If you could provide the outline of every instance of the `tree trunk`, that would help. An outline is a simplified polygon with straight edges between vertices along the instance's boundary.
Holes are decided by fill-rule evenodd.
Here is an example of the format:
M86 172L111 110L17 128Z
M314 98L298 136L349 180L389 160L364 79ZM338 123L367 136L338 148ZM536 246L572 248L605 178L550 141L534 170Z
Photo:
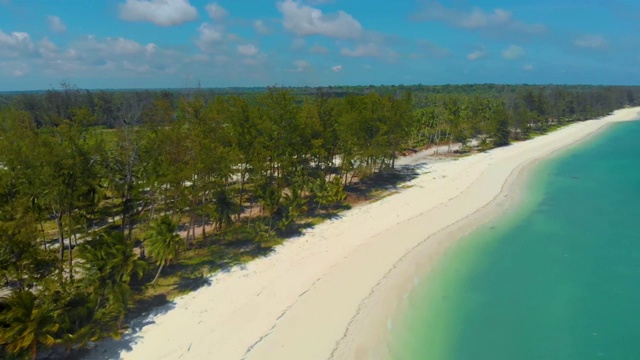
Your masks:
M72 240L71 235L68 240L69 245L68 254L69 277L69 282L72 283L73 281L73 257L72 244Z
M152 282L152 285L155 285L156 282L164 265L164 263L161 263L157 272Z
M43 244L44 250L47 250L47 244L46 233L43 226L43 222L41 220L40 222L40 226L43 238Z
M62 215L61 213L56 215L56 223L58 231L59 252L59 257L61 261L64 257L64 234L62 222Z
M37 357L37 340L35 339L32 340L31 349L31 360L35 360Z
M241 172L240 177L240 186L239 203L242 210L244 193L245 181L245 169L246 165L247 164L243 165L243 169ZM236 221L239 221L242 213L242 211L240 211L236 216Z

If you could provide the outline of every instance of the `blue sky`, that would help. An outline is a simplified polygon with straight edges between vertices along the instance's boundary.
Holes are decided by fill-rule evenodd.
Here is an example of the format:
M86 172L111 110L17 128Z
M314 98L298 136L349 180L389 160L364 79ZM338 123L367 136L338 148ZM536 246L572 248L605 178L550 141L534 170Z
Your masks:
M406 84L513 83L640 84L640 3L634 0L544 0L530 1L484 0L475 1L449 0L123 0L0 0L0 91L56 88L63 81L85 88L121 88L194 87L263 86L276 85L299 86Z

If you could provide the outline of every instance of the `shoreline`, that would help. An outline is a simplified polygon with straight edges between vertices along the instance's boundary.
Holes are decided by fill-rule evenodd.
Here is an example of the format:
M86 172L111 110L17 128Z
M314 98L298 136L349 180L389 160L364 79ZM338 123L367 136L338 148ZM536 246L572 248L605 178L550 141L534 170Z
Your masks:
M617 110L612 116L573 124L540 137L456 160L428 165L426 171L408 183L409 187L394 195L343 213L339 219L328 221L279 247L273 255L253 261L245 266L211 276L212 285L186 295L132 324L132 329L122 341L103 341L85 358L96 359L176 359L222 358L291 359L366 358L376 338L385 337L379 322L372 323L371 315L384 313L379 306L395 311L394 303L405 292L387 291L388 286L401 284L396 277L432 266L459 237L473 230L468 221L476 216L490 218L496 215L495 211L518 199L517 194L523 171L537 161L584 140L613 122L637 118L640 108ZM423 253L425 264L412 263L411 258ZM382 329L386 329L386 316Z
M399 260L361 303L361 309L352 319L343 337L332 352L331 359L390 359L388 345L394 322L406 314L406 297L424 280L428 281L432 269L440 262L445 260L448 249L460 241L473 241L464 238L499 216L519 216L520 206L526 206L527 186L538 166L545 161L560 155L592 139L615 123L640 119L640 108L628 108L623 115L620 109L605 118L587 121L607 121L598 127L571 142L565 143L543 155L524 162L514 168L504 180L500 192L489 202L474 212L427 238ZM631 112L628 117L626 111L635 111L635 116ZM515 212L506 213L515 208Z

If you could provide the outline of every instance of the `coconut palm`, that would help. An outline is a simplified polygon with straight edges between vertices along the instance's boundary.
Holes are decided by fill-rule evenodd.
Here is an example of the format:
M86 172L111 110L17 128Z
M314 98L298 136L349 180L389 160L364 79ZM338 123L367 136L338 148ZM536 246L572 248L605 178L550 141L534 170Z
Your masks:
M185 244L181 237L177 233L178 227L177 223L173 222L170 217L165 215L153 221L150 226L150 229L147 233L145 243L147 254L153 258L159 267L155 277L154 278L152 284L155 284L164 266L170 264L173 260L177 258L181 250Z
M53 336L59 328L55 318L53 306L42 301L35 296L31 291L25 290L16 290L10 295L2 300L0 307L0 343L9 353L29 355L31 359L35 359L37 354L39 344L49 347L55 343Z
M215 201L212 213L214 222L216 226L216 231L221 231L225 227L231 226L233 223L233 216L241 212L241 206L233 201L226 190L227 189L222 189L217 191L215 197Z
M146 263L138 259L133 250L134 245L132 241L127 241L124 234L118 231L107 231L99 234L93 239L78 246L78 254L83 261L81 266L84 275L81 281L86 288L93 289L93 293L96 297L95 311L101 310L108 311L118 323L123 320L129 301L128 295L130 291L129 284L135 274L139 279L147 268Z

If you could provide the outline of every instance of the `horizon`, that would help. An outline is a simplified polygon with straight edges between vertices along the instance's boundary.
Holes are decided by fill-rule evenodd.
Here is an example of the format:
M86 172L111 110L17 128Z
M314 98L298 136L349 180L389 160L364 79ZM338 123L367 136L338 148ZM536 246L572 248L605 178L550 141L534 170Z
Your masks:
M98 92L99 91L113 92L162 91L183 91L188 90L192 91L199 90L209 91L214 90L266 90L271 88L280 89L313 89L344 88L342 87L355 88L400 87L462 87L479 85L480 86L502 86L525 87L618 87L622 88L629 87L640 87L640 85L633 85L623 84L619 85L605 84L571 84L549 83L542 84L528 83L515 83L511 84L503 83L471 83L449 84L410 84L346 85L306 86L282 86L278 85L254 86L203 87L160 87L138 88L81 88L74 85L76 84L68 84L74 89L82 91ZM44 89L16 90L0 90L0 95L7 95L25 93L43 93L49 91L57 91L62 90L62 87L51 87Z
M200 86L205 89L287 87L388 86L412 84L430 86L483 84L520 85L586 85L633 86L638 84L640 57L640 26L635 20L640 18L640 6L628 0L577 2L543 0L534 4L512 4L494 0L483 0L474 2L419 0L404 1L393 4L360 0L279 0L252 2L193 0L136 0L43 2L36 0L0 0L0 92L46 91L65 81L82 89L115 90L187 89Z

